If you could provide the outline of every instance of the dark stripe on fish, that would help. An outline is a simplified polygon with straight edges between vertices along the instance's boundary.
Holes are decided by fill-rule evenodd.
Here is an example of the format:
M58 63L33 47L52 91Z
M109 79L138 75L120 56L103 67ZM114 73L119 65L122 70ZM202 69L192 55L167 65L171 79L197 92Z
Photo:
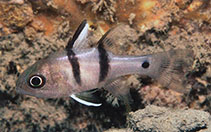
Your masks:
M100 71L99 76L99 82L100 82L104 81L108 74L109 68L110 67L109 64L109 60L107 51L104 49L103 44L99 44L98 46L99 58Z
M78 59L75 55L75 53L71 50L67 50L67 55L70 62L72 66L72 71L75 79L79 86L80 85L81 85L80 69L80 65L79 64Z

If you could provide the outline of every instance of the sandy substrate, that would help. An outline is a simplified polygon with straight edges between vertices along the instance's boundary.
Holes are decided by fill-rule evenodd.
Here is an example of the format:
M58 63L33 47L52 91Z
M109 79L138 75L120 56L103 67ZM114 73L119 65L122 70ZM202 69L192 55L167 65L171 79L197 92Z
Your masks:
M112 52L119 54L137 55L154 53L171 49L192 49L195 54L195 61L187 76L191 89L189 94L181 94L171 90L165 89L148 79L143 79L135 75L129 76L126 82L127 86L135 90L131 90L131 94L134 101L131 105L133 111L145 109L150 113L149 107L143 109L149 105L164 106L173 109L180 109L189 108L198 110L202 113L206 112L211 113L211 11L211 2L208 0L203 2L199 0L171 1L160 0L147 2L138 0L131 0L121 3L114 0L102 0L98 1L94 0L66 0L69 4L59 0L48 0L44 2L40 0L35 2L30 0L26 2L13 0L9 2L5 1L0 3L0 121L1 131L50 131L89 132L104 131L110 129L109 131L124 131L126 127L142 130L135 126L127 126L136 119L127 118L124 107L120 101L120 103L104 90L101 94L103 102L103 107L94 108L84 106L68 98L56 99L41 99L24 95L20 95L15 92L15 83L19 75L29 66L38 60L47 56L51 53L59 50L63 50L69 38L73 35L74 31L81 21L86 17L92 25L95 33L91 39L94 45L103 33L111 27L120 23L124 23L129 25L125 30L126 34L116 34L116 47ZM172 115L169 120L177 122L181 122L180 118L176 118ZM197 121L204 122L208 120L200 117ZM159 111L161 107L152 107ZM196 119L194 114L190 120ZM208 126L201 128L207 130ZM189 126L185 124L185 127Z

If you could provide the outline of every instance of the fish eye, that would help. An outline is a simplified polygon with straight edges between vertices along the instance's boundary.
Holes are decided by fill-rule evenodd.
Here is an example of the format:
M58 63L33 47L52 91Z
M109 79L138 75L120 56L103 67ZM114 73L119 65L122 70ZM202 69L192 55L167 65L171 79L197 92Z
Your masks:
M147 69L150 65L148 61L144 61L142 64L142 67L146 69L146 67Z
M45 77L41 75L34 75L30 77L28 83L30 87L35 88L40 88L44 86L46 81Z

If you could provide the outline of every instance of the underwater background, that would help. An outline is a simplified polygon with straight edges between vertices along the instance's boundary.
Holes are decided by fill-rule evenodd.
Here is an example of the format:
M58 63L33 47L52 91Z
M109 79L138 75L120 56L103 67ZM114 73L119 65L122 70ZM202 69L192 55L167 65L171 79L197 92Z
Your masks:
M109 132L142 131L174 131L207 132L211 131L211 23L211 0L1 0L0 3L0 132L72 132L100 132L104 131ZM117 54L132 55L150 54L171 49L192 49L195 54L195 61L187 76L191 89L188 94L183 94L167 89L163 88L158 84L148 78L141 78L136 75L128 76L125 85L131 88L131 94L134 101L131 105L132 111L129 115L125 112L124 104L102 89L99 95L102 99L103 103L102 107L88 107L78 103L69 98L53 99L42 99L25 95L17 94L15 90L15 84L18 77L24 70L38 60L47 56L51 53L65 48L67 42L72 36L77 27L86 18L95 32L90 39L95 44L103 34L111 28L121 23L129 24L125 30L126 34L116 34L116 44L112 52ZM140 89L137 91L133 89Z

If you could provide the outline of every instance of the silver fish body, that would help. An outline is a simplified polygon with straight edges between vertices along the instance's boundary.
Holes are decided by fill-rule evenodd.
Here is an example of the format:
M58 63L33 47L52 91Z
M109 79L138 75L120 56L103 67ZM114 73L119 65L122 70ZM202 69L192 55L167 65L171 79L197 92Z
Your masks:
M72 39L68 43L66 50L57 52L37 62L22 73L17 82L17 91L22 94L27 94L32 96L48 98L69 97L69 96L82 103L84 100L80 98L79 93L97 88L103 87L116 96L128 94L130 88L121 87L121 77L132 74L137 74L141 76L148 76L160 82L163 86L168 87L180 92L185 91L184 71L193 63L193 50L173 50L149 55L139 56L126 56L116 55L108 51L104 48L106 44L111 44L113 38L109 37L113 30L108 31L99 41L97 48L89 48L86 44L88 29L88 25L85 20L79 27ZM88 101L83 104L89 103Z
M112 81L114 79L124 75L141 73L145 73L141 71L141 64L147 56L145 57L142 56L138 57L131 57L127 56L123 57L114 55L108 51L108 57L110 61L108 70L109 72L107 76L103 81L99 81L100 75L99 53L96 48L91 48L80 52L74 51L80 65L80 72L81 84L79 85L74 77L72 67L68 59L66 51L62 51L55 53L44 59L37 62L26 70L19 78L17 82L17 91L34 96L41 97L49 97L53 98L62 97L66 97L73 93L77 93L95 88L98 88L104 86L106 82ZM43 75L46 79L45 86L39 89L34 89L29 86L24 84L30 83L26 79L34 75Z

